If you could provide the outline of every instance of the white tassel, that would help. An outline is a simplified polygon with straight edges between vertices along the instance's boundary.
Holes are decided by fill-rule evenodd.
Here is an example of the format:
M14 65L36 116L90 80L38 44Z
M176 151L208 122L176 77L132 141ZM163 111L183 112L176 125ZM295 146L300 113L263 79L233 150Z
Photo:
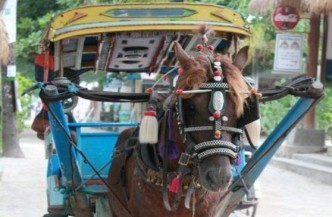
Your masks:
M156 117L156 113L157 112L149 110L151 111L145 111L140 125L139 136L139 142L143 144L147 144L145 143L152 144L156 144L158 141L158 122Z
M253 144L258 147L259 145L260 147L260 138L261 128L260 119L258 119L246 125L245 126L245 127L248 132L250 138ZM246 141L247 143L249 142L247 141Z

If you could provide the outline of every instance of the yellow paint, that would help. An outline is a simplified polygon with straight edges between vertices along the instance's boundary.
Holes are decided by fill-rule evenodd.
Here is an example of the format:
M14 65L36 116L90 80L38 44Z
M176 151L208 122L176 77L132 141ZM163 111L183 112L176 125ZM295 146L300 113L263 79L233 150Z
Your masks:
M205 23L212 27L218 36L228 32L235 33L246 36L250 35L250 31L246 27L245 22L240 14L230 9L219 6L207 4L177 3L135 3L133 4L121 4L99 5L94 5L77 8L66 11L55 17L50 24L50 28L46 37L51 41L57 41L66 38L82 35L97 34L107 32L138 31L147 31L151 30L164 31L180 30L192 32L197 30L199 24ZM112 17L104 15L105 12L114 9L122 9L125 8L135 9L158 8L183 8L197 12L189 16L179 17ZM86 16L78 17L77 14L86 14Z

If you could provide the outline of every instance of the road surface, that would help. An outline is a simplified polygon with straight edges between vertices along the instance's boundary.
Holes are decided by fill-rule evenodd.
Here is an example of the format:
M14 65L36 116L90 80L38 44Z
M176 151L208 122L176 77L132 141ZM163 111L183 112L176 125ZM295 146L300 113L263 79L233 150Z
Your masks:
M21 135L20 144L24 152L26 157L22 159L0 158L0 217L42 217L45 213L47 208L46 199L46 161L44 157L44 151L43 142L37 139L34 133L30 130L25 130ZM259 203L256 217L332 217L332 185L325 185L306 177L268 165L259 178Z

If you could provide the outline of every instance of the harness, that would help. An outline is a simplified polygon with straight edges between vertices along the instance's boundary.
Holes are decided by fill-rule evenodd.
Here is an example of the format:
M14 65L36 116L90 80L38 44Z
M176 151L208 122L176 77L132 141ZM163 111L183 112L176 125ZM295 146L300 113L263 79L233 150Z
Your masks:
M185 197L185 206L190 209L190 199L193 195L196 188L199 184L197 180L197 171L195 171L199 162L213 155L224 155L228 156L235 162L238 156L240 149L239 140L244 131L239 127L233 127L225 126L229 118L224 115L227 103L225 99L226 94L231 91L227 83L217 75L212 82L203 83L199 90L175 90L164 102L161 109L157 113L159 117L160 132L162 133L161 138L164 145L164 149L162 155L162 163L158 159L155 144L140 144L139 153L146 153L146 149L150 149L149 153L155 156L144 157L143 155L139 155L141 161L146 168L142 168L142 164L138 164L139 171L142 172L148 168L153 170L157 169L158 173L162 176L162 183L156 180L156 185L162 185L163 202L165 207L168 211L173 211L177 209L182 195L182 186L184 178L190 176L191 178L191 183ZM199 94L201 93L211 93L208 109L211 115L209 119L212 125L202 126L187 126L184 115L182 94ZM169 132L172 127L170 122L176 114L177 124L183 141L187 148L182 152L178 161L179 166L176 171L168 171L169 151ZM214 139L197 144L190 134L202 131L211 131L214 135ZM228 132L236 135L234 141L230 141L222 140L221 132ZM172 205L169 201L169 191L176 193ZM153 99L147 107L152 107L157 108L157 100ZM170 100L176 95L175 104ZM155 166L150 167L152 161ZM141 174L146 178L146 174Z
M183 136L186 140L187 148L182 154L179 162L180 166L178 170L174 172L167 172L168 147L167 142L163 153L164 157L163 172L164 179L163 183L167 183L169 179L178 180L181 185L184 175L192 173L192 168L189 167L193 159L204 159L204 155L198 155L205 152L203 147L208 148L223 148L222 145L227 150L232 148L235 144L216 139L198 144L194 143L191 138L190 133L194 133L200 131L211 131L217 129L223 130L231 132L239 130L241 125L238 125L237 128L225 128L222 126L216 124L216 119L213 120L214 124L211 126L200 126L190 127L185 125L183 115L182 100L179 94L174 107L178 114L179 122L183 123L181 126ZM77 95L87 99L96 100L113 101L134 101L139 102L148 100L148 94L129 94L119 96L113 93L109 94L92 91L73 85L60 85L55 83L55 84L62 94L55 96L51 96L42 91L40 93L41 98L46 102L57 101L69 98L75 95ZM269 90L261 90L262 96L261 101L268 101L271 99L280 98L288 93L298 96L316 97L321 96L322 91L310 91L311 85L314 79L302 76L299 76L292 79L285 84L277 88ZM220 91L225 94L228 90L228 85L216 82L211 83L204 83L199 91L211 92L211 96L214 96L213 92ZM167 185L164 184L163 197L168 210L175 210L178 204L177 199L171 206L168 201L168 192ZM166 117L169 112L171 107L168 104L164 106L166 109L160 112L160 124L166 124ZM194 194L195 188L193 184L196 180L193 179L193 181L190 185L186 195L186 207L188 207L187 198L190 199L190 195ZM250 108L244 112L244 117L253 116L253 112L246 116L246 112L255 111L255 105L257 101L253 100L246 108ZM112 190L103 178L99 174L98 172L88 160L84 157L99 177L109 189L112 194L115 195ZM45 84L39 84L24 92L26 93L39 87L43 90ZM126 209L124 205L117 199L115 199L117 206ZM180 198L182 192L182 188L180 188L176 196ZM63 124L56 118L55 118L58 124L64 130ZM75 142L72 141L71 145L76 148ZM228 191L231 191L236 183L233 184ZM53 117L57 116L50 110L49 110ZM80 155L84 156L83 152L79 152ZM223 120L223 116L217 120ZM243 121L242 126L247 122ZM70 139L70 134L66 134ZM128 211L126 216L130 216ZM184 90L182 94L187 93ZM217 154L216 152L211 154ZM179 173L183 171L183 174Z

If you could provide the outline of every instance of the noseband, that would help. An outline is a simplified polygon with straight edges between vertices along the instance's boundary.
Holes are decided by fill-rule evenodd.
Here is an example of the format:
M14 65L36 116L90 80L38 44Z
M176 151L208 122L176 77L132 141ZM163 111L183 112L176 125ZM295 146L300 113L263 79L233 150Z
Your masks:
M183 139L183 142L187 144L186 152L182 153L178 164L187 165L190 158L195 158L199 161L213 155L227 155L233 160L237 159L240 148L239 145L222 139L222 132L235 133L238 137L243 134L243 130L239 128L224 126L224 123L228 121L228 117L223 115L225 111L226 103L225 98L226 92L229 92L228 84L220 81L203 83L199 90L189 91L183 91L178 95L176 104L175 105L179 129ZM187 127L184 118L182 94L191 93L204 93L209 91L211 95L209 106L209 111L211 115L209 119L213 124L206 126L199 126ZM214 132L214 140L206 141L196 144L189 133L196 132L200 132L202 131L209 131Z

